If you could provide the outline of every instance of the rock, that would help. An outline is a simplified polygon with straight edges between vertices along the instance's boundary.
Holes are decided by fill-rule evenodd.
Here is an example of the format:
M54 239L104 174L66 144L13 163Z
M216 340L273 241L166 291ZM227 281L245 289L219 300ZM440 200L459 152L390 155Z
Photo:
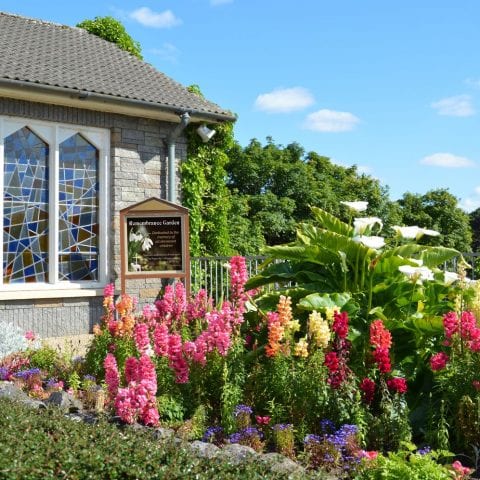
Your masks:
M260 456L259 459L260 461L269 465L272 472L280 474L296 474L300 476L304 474L305 471L303 467L294 461L289 458L282 455L278 453L272 452Z
M219 454L220 450L215 444L203 442L197 440L190 443L190 448L194 454L201 458L211 459L215 457Z
M219 455L228 459L231 463L235 465L243 462L247 460L253 460L257 455L254 449L250 447L238 444L229 444L224 447L220 450Z
M66 412L65 417L78 422L83 422L87 424L91 424L92 425L97 423L98 422L98 418L96 416L88 414L82 413L67 413Z
M54 405L67 412L77 412L82 410L82 403L77 399L70 395L64 391L57 391L50 394L50 397L44 402L48 405Z
M12 383L6 382L0 382L0 397L7 398L13 401L19 402L23 404L32 408L45 408L44 402L37 400L33 399L26 394L23 390Z
M155 429L153 433L153 437L158 440L163 441L173 439L175 433L173 429L160 427Z

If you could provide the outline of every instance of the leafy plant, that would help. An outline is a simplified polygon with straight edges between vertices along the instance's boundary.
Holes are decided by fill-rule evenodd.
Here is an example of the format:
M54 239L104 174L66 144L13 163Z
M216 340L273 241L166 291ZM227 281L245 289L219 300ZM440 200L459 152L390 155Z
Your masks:
M77 24L76 26L85 30L92 34L111 42L117 44L119 48L126 51L142 60L141 49L140 43L132 39L121 22L110 16L103 17L96 17L92 20L85 20Z

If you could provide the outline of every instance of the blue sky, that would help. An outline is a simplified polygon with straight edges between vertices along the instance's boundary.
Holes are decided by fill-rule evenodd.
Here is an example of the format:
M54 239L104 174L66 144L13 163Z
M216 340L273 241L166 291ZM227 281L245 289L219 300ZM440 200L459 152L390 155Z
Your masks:
M71 2L27 0L0 1L0 10L73 26L83 19L111 15L122 21L132 37L140 42L145 60L184 85L198 84L206 97L239 115L234 136L244 146L254 137L263 142L270 135L277 144L286 145L294 141L345 166L354 164L390 187L391 199L398 199L404 192L423 193L435 188L447 188L460 199L460 205L468 211L480 207L480 28L480 2L476 0L406 0L400 1L370 0L298 0L294 2L266 0L191 0L163 1L125 0Z

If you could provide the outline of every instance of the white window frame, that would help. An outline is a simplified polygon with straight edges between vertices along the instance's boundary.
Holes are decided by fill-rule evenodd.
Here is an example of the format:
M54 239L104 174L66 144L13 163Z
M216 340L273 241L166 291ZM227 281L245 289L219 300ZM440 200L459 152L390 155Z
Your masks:
M63 298L101 295L107 280L109 260L108 258L110 234L109 223L110 213L109 190L110 180L109 170L110 162L110 131L106 129L69 124L63 124L9 116L0 116L0 212L3 228L4 194L4 142L6 137L23 127L28 127L49 146L49 256L49 282L39 283L21 283L3 284L3 239L0 243L0 256L2 277L0 281L0 300L12 300L34 298ZM99 153L99 166L98 177L99 181L98 236L98 281L58 281L59 247L58 248L59 227L59 145L68 138L77 133L81 135L89 142L97 148Z

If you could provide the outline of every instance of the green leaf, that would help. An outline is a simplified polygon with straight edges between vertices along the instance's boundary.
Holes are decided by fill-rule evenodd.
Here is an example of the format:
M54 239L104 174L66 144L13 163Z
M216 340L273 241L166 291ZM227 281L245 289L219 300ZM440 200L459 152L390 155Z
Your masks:
M336 306L341 308L348 303L351 299L350 294L346 293L322 294L315 293L309 295L304 298L297 304L300 309L311 311L316 310L321 311L327 308L332 308Z
M312 206L311 209L315 220L319 223L321 227L332 232L349 237L353 236L354 231L352 227L345 223L341 221L337 218L324 210L320 208Z
M435 267L444 263L456 257L461 256L460 252L456 250L451 248L441 247L426 247L424 251L421 254L420 258L422 259L425 266L430 268Z

